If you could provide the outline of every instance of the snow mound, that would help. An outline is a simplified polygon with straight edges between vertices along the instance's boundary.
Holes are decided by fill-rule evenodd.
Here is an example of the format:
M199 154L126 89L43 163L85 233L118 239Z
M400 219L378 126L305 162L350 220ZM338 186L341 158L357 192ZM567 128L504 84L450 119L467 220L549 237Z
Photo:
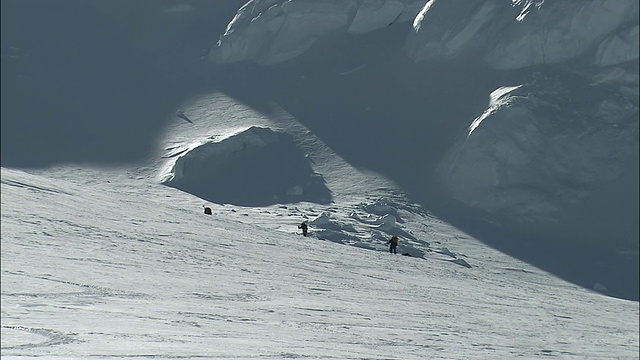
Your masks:
M424 259L427 252L433 253L435 251L430 248L430 243L415 236L403 226L402 216L418 216L420 220L413 221L424 221L425 214L421 214L409 205L401 203L399 198L383 197L370 202L354 203L349 209L334 209L317 214L308 221L310 228L310 236L318 239L371 250L388 252L388 242L392 235L397 235L401 239L398 248L398 253L407 253L411 256Z
M177 188L214 203L226 203L243 206L265 206L280 203L291 203L303 201L319 203L330 203L331 195L322 176L314 172L304 154L296 145L291 135L255 126L220 140L208 139L201 144L179 154L171 168L170 173L162 183Z

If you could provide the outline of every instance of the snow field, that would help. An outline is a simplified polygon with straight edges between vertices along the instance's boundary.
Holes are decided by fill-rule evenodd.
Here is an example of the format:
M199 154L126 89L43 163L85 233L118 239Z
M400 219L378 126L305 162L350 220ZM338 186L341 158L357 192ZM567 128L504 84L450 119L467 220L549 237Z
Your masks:
M578 288L538 271L525 271L527 266L476 245L473 252L484 251L478 259L493 258L506 263L484 261L469 269L433 258L419 259L299 236L274 228L291 222L291 218L271 227L252 224L251 217L268 216L253 209L224 210L227 206L214 207L214 216L203 215L198 200L168 187L140 184L140 179L92 186L2 169L2 358L223 358L398 358L538 358L542 356L565 358L636 358L638 349L638 303L604 297Z

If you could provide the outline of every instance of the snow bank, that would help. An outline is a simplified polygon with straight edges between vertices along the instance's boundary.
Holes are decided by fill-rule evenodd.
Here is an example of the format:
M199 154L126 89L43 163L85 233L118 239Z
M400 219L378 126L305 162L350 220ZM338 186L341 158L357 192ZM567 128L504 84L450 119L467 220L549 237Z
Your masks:
M207 139L202 143L178 155L171 167L170 174L163 183L190 193L211 202L253 206L304 201L325 203L330 201L331 195L321 175L314 173L307 159L288 134L273 131L267 128L253 127L219 140Z

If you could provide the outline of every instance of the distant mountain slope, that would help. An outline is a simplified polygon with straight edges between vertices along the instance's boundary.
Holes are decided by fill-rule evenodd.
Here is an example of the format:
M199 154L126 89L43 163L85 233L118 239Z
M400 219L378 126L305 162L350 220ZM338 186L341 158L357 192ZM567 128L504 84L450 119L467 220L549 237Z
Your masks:
M495 247L590 289L596 281L607 286L611 295L638 299L638 1L442 1L378 0L322 1L311 0L227 1L126 1L90 2L79 0L2 0L2 166L36 169L68 164L146 166L144 175L155 178L167 170L158 166L168 155L158 149L174 120L198 130L200 113L206 121L231 122L253 109L242 129L257 126L289 133L292 119L334 157L350 165L331 172L331 160L320 173L327 186L305 200L322 201L336 195L336 178L354 180L348 191L363 191L351 174L371 173L391 183L414 203ZM303 179L315 178L302 158L309 148L286 147L283 151L243 153L238 160L255 166L263 154L272 165L284 152L293 163L291 175L283 164L273 182L293 180L262 192L246 194L243 205L274 204L273 192L299 194ZM173 142L191 150L192 141L203 145L212 133L194 131ZM218 190L180 187L211 200L223 197ZM247 173L240 169L219 185L233 189ZM227 108L218 107L210 93L221 93L233 100ZM173 116L180 109L188 112L193 124ZM227 191L226 202L239 201L239 192ZM202 150L217 146L214 138ZM601 257L604 263L595 266L593 259ZM231 167L233 162L216 159Z
M392 1L371 2L319 2L301 1L251 1L241 8L211 51L210 59L218 63L255 62L263 66L251 74L263 84L261 92L278 94L277 101L316 132L344 158L381 172L421 200L424 205L470 229L494 228L486 241L505 249L514 247L512 237L552 247L560 244L564 251L606 252L611 256L600 275L617 282L623 273L634 273L622 287L630 289L626 296L638 298L637 274L639 237L638 228L638 71L638 1L571 1L555 3L540 1L429 1L413 16L418 2ZM362 152L363 138L387 138L378 152ZM558 262L532 257L530 261L545 266ZM248 67L240 63L228 66L245 72ZM579 268L591 267L587 259ZM361 26L364 17L370 21L367 26ZM383 22L395 14L399 19ZM353 26L366 30L353 32ZM390 157L381 161L380 153Z
M476 266L470 269L442 260L447 254L429 253L425 259L391 254L292 234L299 215L318 210L319 205L309 203L286 207L254 208L211 204L213 215L204 215L198 198L144 178L130 177L120 169L92 169L88 167L51 170L36 174L1 168L2 219L1 254L2 333L0 351L3 359L23 358L106 359L179 358L183 359L294 358L325 359L385 358L422 359L426 357L454 359L569 357L582 358L634 358L638 352L638 302L615 299L577 287L492 249L435 218L429 222L432 241L449 242L465 251ZM383 206L370 206L367 211L385 210Z

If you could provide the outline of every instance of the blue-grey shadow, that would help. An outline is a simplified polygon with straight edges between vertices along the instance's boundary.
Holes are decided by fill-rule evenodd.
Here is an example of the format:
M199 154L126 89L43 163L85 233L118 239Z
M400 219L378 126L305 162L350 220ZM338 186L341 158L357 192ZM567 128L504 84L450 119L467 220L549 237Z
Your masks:
M209 202L242 206L264 206L276 204L294 203L303 201L324 204L332 203L332 196L322 176L314 172L308 160L296 145L292 136L286 133L276 132L266 128L252 127L226 140L204 144L176 160L174 168L177 176L164 184L189 193Z

